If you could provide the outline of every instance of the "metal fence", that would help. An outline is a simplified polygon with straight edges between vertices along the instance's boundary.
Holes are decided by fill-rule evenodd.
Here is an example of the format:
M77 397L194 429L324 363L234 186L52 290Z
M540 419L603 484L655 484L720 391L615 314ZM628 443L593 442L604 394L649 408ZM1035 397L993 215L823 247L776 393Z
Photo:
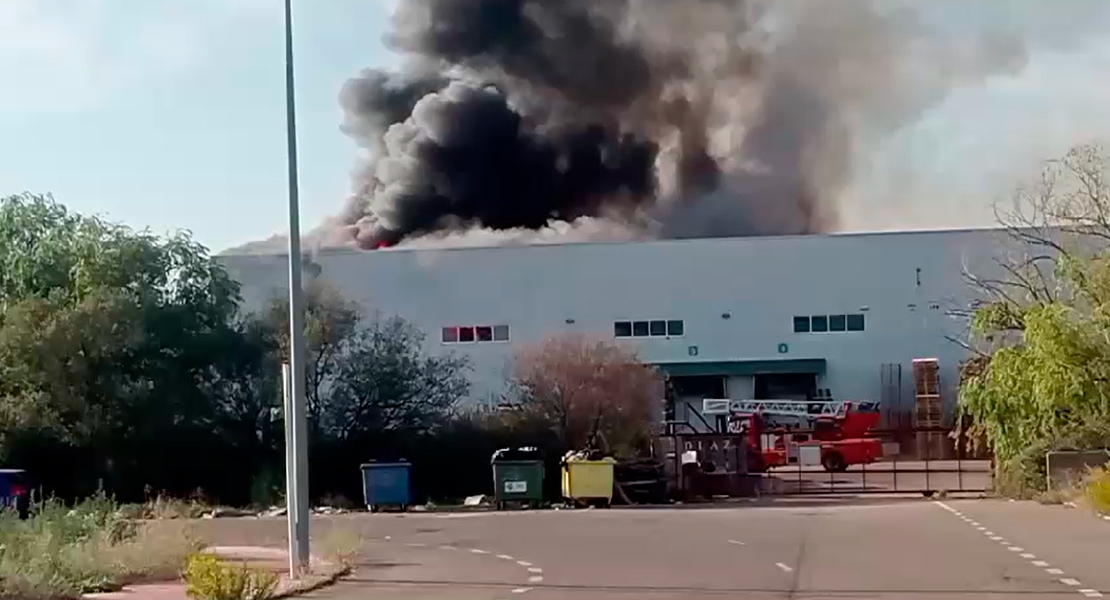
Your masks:
M986 453L970 451L966 442L948 428L900 428L872 431L868 437L881 439L884 457L874 463L851 465L842 472L829 472L819 465L799 465L796 451L787 465L775 467L761 473L749 473L747 453L751 451L744 437L737 435L694 433L672 435L669 443L676 451L667 453L674 459L670 468L673 485L679 496L691 497L767 495L919 493L926 495L942 492L981 493L992 487L992 461ZM682 464L682 454L697 451L698 464ZM788 436L811 433L799 430L790 432Z

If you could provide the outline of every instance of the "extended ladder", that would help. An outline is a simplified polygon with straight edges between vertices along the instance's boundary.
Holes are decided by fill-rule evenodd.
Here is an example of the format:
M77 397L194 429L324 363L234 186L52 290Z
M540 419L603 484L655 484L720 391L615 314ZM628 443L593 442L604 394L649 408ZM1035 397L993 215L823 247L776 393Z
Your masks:
M703 399L703 414L751 413L756 414L801 417L807 418L828 417L840 418L846 415L851 403L839 400L740 400L718 399Z

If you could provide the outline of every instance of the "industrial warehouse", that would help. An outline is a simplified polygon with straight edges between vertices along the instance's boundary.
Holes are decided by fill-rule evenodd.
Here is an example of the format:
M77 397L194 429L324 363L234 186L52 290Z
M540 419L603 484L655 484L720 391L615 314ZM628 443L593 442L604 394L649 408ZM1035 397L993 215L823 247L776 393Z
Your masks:
M473 362L473 401L495 403L505 383L514 345L535 342L560 331L590 332L630 344L641 358L669 374L677 400L675 419L708 426L700 412L705 398L760 399L798 399L820 397L879 403L887 418L912 412L915 394L911 371L915 358L935 359L942 410L950 415L955 401L959 362L966 358L967 315L977 296L965 274L990 274L1012 240L996 229L930 231L441 249L325 250L315 255L305 277L320 277L371 313L405 318L426 333L428 351L463 353ZM221 257L233 277L242 283L245 306L256 308L287 290L287 258L279 255L233 255Z

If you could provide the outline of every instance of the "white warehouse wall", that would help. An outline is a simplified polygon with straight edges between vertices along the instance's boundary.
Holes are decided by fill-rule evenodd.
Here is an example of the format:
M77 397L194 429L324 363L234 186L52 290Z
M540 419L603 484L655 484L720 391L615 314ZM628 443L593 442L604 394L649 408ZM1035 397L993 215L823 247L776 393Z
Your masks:
M475 399L484 400L501 389L513 347L566 329L612 335L615 320L682 319L686 326L683 337L626 340L649 362L827 359L827 370L818 383L842 399L880 400L880 370L883 363L902 364L904 407L913 401L909 364L914 357L940 358L944 391L949 403L954 402L958 363L966 351L946 337L963 337L965 323L947 314L954 308L968 308L973 294L962 276L965 268L987 274L1009 240L995 229L760 238L684 240L428 250L325 251L314 257L321 277L370 311L403 317L425 331L430 352L456 351L470 356L474 364ZM242 283L245 305L252 310L288 288L285 256L220 256L232 276ZM510 325L511 343L441 345L440 328L453 325ZM865 332L794 333L794 315L865 314ZM750 379L733 377L730 394L750 392Z

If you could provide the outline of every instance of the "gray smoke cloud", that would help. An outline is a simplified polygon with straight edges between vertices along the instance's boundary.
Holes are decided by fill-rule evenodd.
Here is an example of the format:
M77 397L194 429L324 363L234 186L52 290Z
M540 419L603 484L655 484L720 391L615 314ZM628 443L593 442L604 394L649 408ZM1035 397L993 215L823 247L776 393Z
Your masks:
M913 121L955 89L1024 68L1028 56L1022 36L998 30L958 34L933 26L903 3L856 0L406 0L398 4L388 44L406 57L401 72L368 70L347 82L340 95L345 131L366 150L367 160L356 171L353 193L342 213L316 232L317 242L374 248L404 243L502 243L556 240L802 234L837 228L839 197L851 183L860 156L877 141Z

